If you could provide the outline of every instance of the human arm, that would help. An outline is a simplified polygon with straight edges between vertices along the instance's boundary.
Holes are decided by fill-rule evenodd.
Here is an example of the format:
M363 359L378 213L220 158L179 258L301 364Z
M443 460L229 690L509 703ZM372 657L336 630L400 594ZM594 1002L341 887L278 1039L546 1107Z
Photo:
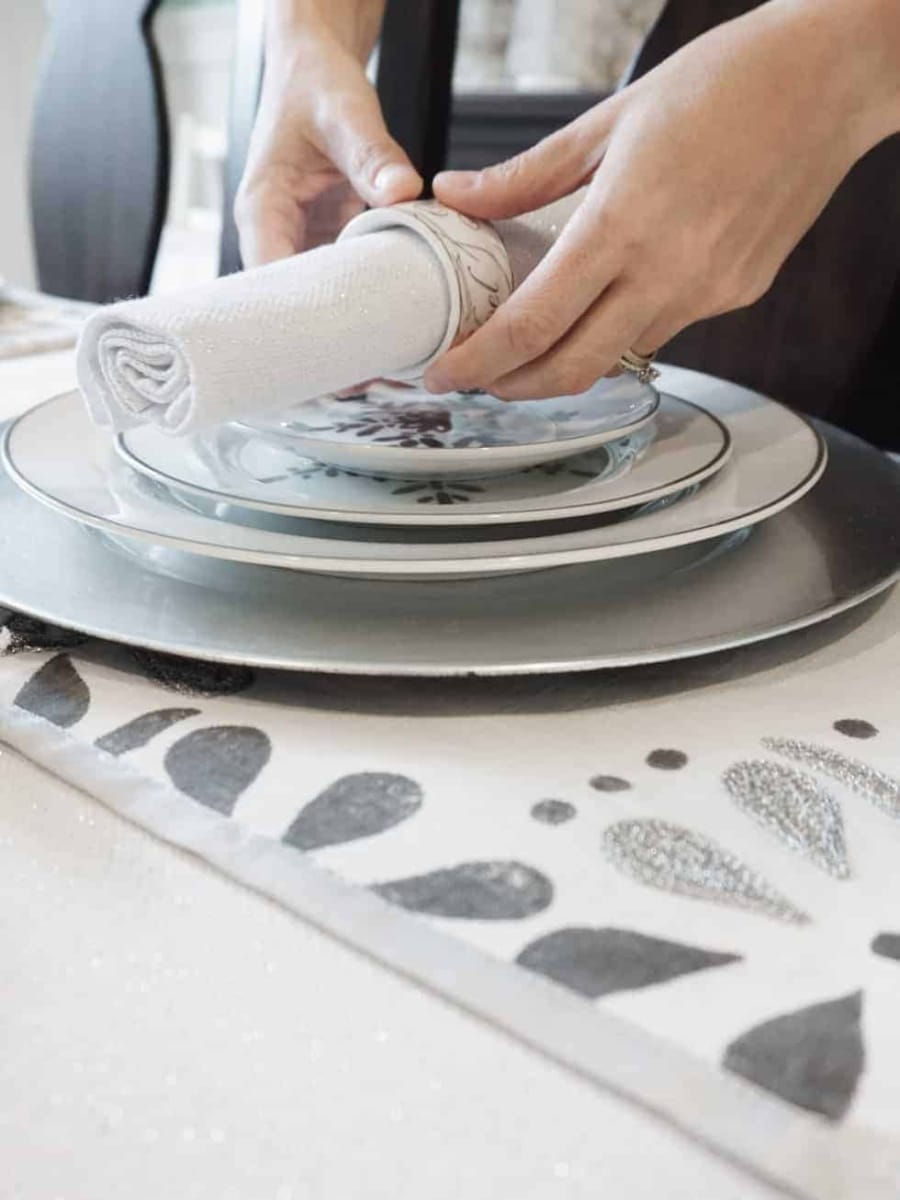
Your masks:
M624 350L652 351L694 321L752 303L767 290L785 259L815 219L853 163L900 126L900 3L896 0L773 0L695 40L643 77L524 154L480 173L449 172L435 178L437 198L474 216L498 219L536 208L589 182L587 197L547 257L480 331L432 366L425 381L435 391L480 387L512 400L579 391L613 369Z
M265 78L245 170L236 198L235 213L244 264L250 266L282 258L332 238L346 220L365 203L374 206L416 198L423 182L385 126L376 92L365 75L365 66L379 35L385 0L266 0Z

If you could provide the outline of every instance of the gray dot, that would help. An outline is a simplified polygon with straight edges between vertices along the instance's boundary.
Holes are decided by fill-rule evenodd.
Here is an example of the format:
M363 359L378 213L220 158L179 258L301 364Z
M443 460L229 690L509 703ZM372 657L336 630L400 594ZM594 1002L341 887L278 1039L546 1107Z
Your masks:
M591 778L589 782L591 787L602 792L616 792L631 789L631 784L626 779L612 775L599 774Z
M646 758L646 763L653 768L664 770L677 770L685 766L688 760L687 755L681 751L674 749L658 748L650 752Z
M839 733L852 738L865 739L878 735L878 729L869 722L863 719L850 718L836 720L832 727Z
M547 799L537 802L531 809L531 814L536 820L549 825L557 825L567 822L575 816L577 811L574 805L564 800L552 799Z

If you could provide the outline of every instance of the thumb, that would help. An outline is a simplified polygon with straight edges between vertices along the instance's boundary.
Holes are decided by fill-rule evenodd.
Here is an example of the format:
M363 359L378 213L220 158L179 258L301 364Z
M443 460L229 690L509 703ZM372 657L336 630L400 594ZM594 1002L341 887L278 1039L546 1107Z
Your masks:
M479 171L447 171L439 173L433 181L434 193L438 200L466 214L485 219L503 219L534 210L576 190L592 176L602 158L619 107L615 96L591 109L563 128L550 135L519 155Z
M330 116L326 121L320 148L347 179L359 197L373 207L416 198L422 190L423 180L400 145L391 137L384 122L376 94L367 83L365 91L335 99Z

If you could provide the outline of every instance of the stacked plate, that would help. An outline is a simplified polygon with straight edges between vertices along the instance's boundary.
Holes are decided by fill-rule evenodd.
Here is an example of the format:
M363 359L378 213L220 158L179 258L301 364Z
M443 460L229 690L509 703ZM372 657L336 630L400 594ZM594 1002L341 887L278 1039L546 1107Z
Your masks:
M771 529L816 485L827 465L826 441L808 422L768 399L719 381L669 369L661 394L625 374L578 396L511 405L482 394L436 397L401 385L374 384L353 395L323 397L266 420L224 426L202 436L176 440L147 425L110 441L90 423L77 392L50 399L7 427L3 448L6 473L31 500L3 484L8 519L30 533L5 534L4 558L14 577L1 598L45 618L124 640L207 657L290 667L427 674L563 669L672 657L757 638L818 619L886 585L897 568L896 542L875 541L848 581L821 569L821 554L803 557L801 542L818 537L807 519L784 526L771 544L807 573L791 594L770 579L761 587L756 525ZM49 539L68 564L68 587L35 560L34 538ZM845 438L887 472L875 486L888 509L897 500L895 468L874 450ZM723 583L745 601L730 615L720 609ZM116 581L110 599L98 599L100 576ZM695 618L712 601L706 637ZM748 569L758 603L747 608ZM830 499L850 511L855 501L843 495ZM87 545L79 526L101 531Z

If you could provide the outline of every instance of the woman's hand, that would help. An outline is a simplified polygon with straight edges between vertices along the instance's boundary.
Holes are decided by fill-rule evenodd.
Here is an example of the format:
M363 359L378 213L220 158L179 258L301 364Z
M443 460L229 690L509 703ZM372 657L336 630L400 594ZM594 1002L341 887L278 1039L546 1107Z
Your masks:
M366 204L375 206L416 198L423 182L405 154L386 129L375 90L365 76L365 64L377 36L383 8L381 0L271 0L267 8L266 64L261 100L235 208L243 265L254 266L287 256L332 239L346 221Z
M519 157L478 173L446 172L433 185L439 200L474 216L497 220L534 209L591 181L587 196L547 257L481 329L431 367L425 381L433 392L480 387L510 400L580 392L611 371L624 351L652 352L694 321L754 303L767 290L786 257L816 218L854 161L897 127L900 72L900 5L896 0L773 0L768 4L697 39L641 79Z

